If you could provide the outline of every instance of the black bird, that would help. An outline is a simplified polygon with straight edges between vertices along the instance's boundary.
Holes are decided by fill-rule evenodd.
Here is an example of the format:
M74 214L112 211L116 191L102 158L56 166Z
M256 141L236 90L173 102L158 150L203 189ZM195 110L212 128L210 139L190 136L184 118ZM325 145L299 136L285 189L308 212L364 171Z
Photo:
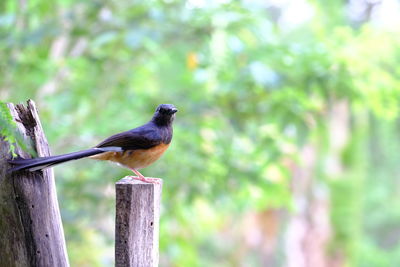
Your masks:
M146 167L155 162L166 150L169 146L173 135L173 130L172 126L177 110L173 104L160 104L157 108L151 120L147 123L141 126L109 137L93 148L71 153L61 155L28 159L19 158L7 161L14 166L8 172L23 170L34 171L44 169L62 163L87 157L92 159L112 161L122 166L131 169L138 177L136 179L146 182L154 183L158 181L154 179L144 177L138 170Z

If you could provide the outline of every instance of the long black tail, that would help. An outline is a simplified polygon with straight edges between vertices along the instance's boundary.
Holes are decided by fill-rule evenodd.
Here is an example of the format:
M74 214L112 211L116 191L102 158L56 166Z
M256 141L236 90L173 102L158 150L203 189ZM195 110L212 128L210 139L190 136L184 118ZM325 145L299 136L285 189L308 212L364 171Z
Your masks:
M93 148L76 152L61 155L45 157L41 157L30 159L24 159L20 158L7 161L14 166L7 171L9 172L13 172L15 171L29 169L29 171L34 171L44 169L50 167L54 165L73 160L75 160L109 151L116 151L121 148L109 148Z

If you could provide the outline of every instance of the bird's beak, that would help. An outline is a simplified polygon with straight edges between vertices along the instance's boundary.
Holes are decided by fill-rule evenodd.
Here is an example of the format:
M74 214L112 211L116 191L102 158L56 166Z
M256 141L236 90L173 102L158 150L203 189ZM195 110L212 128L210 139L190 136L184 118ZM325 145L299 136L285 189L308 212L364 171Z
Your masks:
M171 110L171 114L173 114L179 111L177 110L179 109L174 108Z

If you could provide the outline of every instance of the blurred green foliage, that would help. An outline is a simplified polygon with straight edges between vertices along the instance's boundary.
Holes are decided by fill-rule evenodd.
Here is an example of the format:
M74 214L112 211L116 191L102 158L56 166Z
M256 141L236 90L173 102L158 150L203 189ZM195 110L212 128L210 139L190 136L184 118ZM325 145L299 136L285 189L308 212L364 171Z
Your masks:
M13 120L12 116L8 107L6 103L0 102L0 136L4 138L4 140L10 142L10 152L13 156L17 156L15 149L16 144L17 145L30 154L36 157L36 152L32 148L31 144L26 142L21 134L17 130L16 124Z
M9 110L6 104L0 102L0 136L4 137L6 141L10 142L10 151L14 156L15 154L15 149L16 137L15 132L16 126L14 121L13 120Z
M398 227L400 202L398 198L399 148L398 134L400 37L398 27L382 28L366 21L357 24L346 18L344 1L310 1L306 4L313 15L299 23L285 23L278 18L282 11L260 1L94 1L59 0L55 1L31 0L24 1L2 0L0 6L0 94L3 101L18 102L31 98L37 102L44 128L53 152L58 154L86 148L114 133L132 128L146 122L159 103L174 103L178 108L173 144L161 161L142 171L146 175L164 178L163 211L160 229L161 262L163 266L234 266L239 260L231 257L236 247L216 238L228 220L240 217L248 212L277 208L290 211L294 201L290 188L292 172L285 162L302 163L300 150L309 143L317 146L318 156L315 179L328 187L331 197L331 215L334 232L332 251L342 251L349 266L388 266L394 262L400 262ZM113 183L130 172L103 163L93 162L78 162L55 168L59 197L71 266L111 266L113 259ZM343 149L337 152L333 145L335 137L328 125L328 119L336 103L344 101L349 109L349 135ZM332 174L326 166L332 157L337 157L343 168L339 175Z

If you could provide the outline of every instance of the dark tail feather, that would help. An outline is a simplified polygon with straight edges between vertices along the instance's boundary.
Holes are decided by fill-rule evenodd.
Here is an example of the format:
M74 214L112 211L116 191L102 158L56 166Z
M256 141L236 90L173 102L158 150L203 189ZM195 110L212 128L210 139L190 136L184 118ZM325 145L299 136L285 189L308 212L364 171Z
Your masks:
M24 159L20 158L7 161L14 166L8 170L9 173L15 171L29 169L30 171L34 171L44 169L54 165L58 164L72 160L76 160L82 158L98 154L108 151L116 151L117 149L122 150L119 148L115 148L113 149L105 147L107 148L93 148L76 152L56 156L42 157L30 159Z

